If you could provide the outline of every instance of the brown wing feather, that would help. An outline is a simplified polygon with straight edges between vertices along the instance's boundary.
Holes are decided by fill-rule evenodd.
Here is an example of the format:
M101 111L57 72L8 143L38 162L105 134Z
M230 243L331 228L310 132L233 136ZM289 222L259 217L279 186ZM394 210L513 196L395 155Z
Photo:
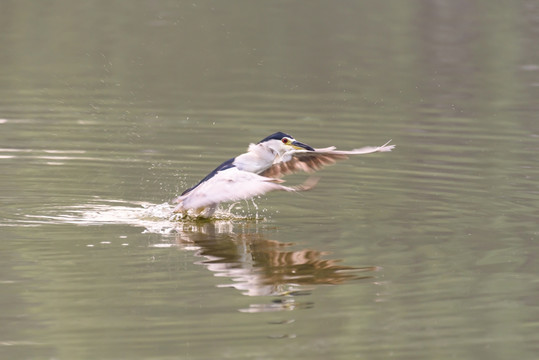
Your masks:
M260 173L260 175L273 178L278 178L283 176L301 171L311 173L319 170L328 165L332 165L339 160L349 159L349 155L356 155L367 154L377 152L384 152L391 151L395 146L388 143L378 147L366 147L349 151L340 151L335 149L335 147L331 147L320 149L316 149L313 151L298 151L294 153L289 161L276 163L266 170Z
M305 152L296 153L289 161L277 163L260 174L260 175L268 177L277 178L290 174L303 171L304 172L311 173L320 170L325 166L334 164L338 160L348 159L348 155L345 154L319 153L315 151L311 151Z

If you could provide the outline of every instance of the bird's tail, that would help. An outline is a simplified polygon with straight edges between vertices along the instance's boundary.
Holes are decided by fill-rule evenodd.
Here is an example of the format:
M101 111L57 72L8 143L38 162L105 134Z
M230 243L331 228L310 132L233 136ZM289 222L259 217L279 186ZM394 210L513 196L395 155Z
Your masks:
M174 213L178 213L186 211L183 206L183 202L179 201L179 203L178 204L173 210ZM178 202L178 201L174 201L177 202Z

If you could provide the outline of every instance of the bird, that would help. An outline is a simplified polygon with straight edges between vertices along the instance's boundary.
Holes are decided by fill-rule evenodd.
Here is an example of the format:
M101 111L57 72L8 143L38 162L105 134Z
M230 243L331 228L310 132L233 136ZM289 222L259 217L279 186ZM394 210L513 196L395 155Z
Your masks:
M391 140L380 146L375 147L369 146L347 151L337 150L335 146L323 148L314 148L304 143L298 141L290 135L279 131L268 136L257 143L251 143L248 147L247 152L223 162L196 184L182 192L174 201L178 205L173 209L173 213L180 213L185 216L192 213L195 217L206 218L211 218L221 202L245 200L274 191L298 192L312 189L318 183L318 178L311 177L302 184L295 186L284 186L281 178L286 175L298 172L312 173L339 160L347 159L351 155L357 155L391 151L396 145L389 145Z

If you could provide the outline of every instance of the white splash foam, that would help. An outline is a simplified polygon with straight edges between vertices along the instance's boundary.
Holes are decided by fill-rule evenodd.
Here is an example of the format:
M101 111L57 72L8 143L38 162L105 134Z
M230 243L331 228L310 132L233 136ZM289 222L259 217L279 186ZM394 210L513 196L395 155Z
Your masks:
M130 202L119 200L96 199L90 203L66 207L57 207L50 209L45 209L44 214L38 215L27 214L16 222L19 226L42 226L48 224L73 224L83 226L89 226L109 224L125 224L144 228L143 233L167 234L181 232L185 226L191 226L200 222L209 221L225 231L229 231L234 221L243 220L261 220L252 215L242 216L234 214L230 210L218 209L213 219L203 220L192 217L186 217L173 213L174 206L167 203L155 204L144 202ZM125 239L126 235L119 238Z

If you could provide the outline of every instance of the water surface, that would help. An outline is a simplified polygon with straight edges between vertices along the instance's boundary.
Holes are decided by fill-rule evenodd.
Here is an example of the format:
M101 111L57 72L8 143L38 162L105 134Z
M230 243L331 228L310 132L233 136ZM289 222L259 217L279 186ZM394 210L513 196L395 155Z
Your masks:
M0 316L0 353L2 358L44 359L302 359L433 359L535 359L539 350L539 326L537 245L539 208L538 175L539 9L534 0L507 3L451 1L327 2L215 2L135 1L130 7L120 2L54 2L4 1L0 6ZM169 201L222 162L275 131L284 131L315 147L336 145L343 150L394 141L395 152L360 156L322 170L317 188L301 194L273 193L254 201L225 206L214 221L178 221L171 218ZM289 184L301 183L306 176L289 176Z

